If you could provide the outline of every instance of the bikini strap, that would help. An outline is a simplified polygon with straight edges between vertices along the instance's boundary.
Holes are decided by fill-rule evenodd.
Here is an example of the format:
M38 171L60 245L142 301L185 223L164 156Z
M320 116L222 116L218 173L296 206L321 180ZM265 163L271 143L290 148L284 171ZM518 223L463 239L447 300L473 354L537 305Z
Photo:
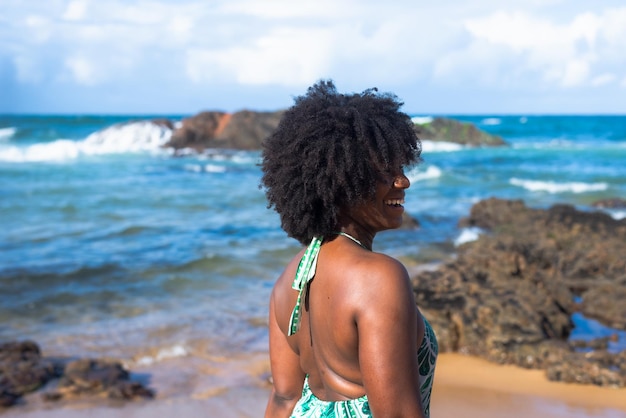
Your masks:
M293 289L299 292L295 307L294 307L290 318L289 325L288 336L294 335L300 328L301 316L308 286L308 284L315 276L317 261L323 238L314 237L305 252L298 266L295 278L292 285Z

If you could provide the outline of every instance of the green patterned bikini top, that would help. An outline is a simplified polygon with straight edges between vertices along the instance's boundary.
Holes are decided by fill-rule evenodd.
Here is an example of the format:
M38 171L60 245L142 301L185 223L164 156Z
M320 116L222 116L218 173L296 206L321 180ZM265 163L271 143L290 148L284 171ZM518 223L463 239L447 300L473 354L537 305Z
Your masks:
M308 289L308 283L312 280L315 275L317 265L317 261L323 239L314 237L305 252L298 266L292 288L298 291L298 297L290 318L288 334L290 336L295 334L300 329L301 314ZM429 417L430 401L434 376L436 360L438 353L438 346L435 334L431 326L427 320L423 317L424 325L424 335L420 346L417 352L418 357L420 389L422 405L426 416ZM342 232L337 234L345 236L365 248L357 239L345 233Z

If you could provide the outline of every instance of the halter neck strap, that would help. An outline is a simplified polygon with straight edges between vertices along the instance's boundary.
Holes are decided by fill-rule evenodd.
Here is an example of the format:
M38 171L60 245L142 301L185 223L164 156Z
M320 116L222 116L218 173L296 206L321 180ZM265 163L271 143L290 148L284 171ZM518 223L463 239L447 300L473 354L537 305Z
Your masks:
M308 286L308 284L315 276L317 261L323 239L314 237L305 252L298 266L296 274L292 286L293 289L299 292L295 307L294 307L290 318L289 325L288 336L294 335L300 329L301 316Z

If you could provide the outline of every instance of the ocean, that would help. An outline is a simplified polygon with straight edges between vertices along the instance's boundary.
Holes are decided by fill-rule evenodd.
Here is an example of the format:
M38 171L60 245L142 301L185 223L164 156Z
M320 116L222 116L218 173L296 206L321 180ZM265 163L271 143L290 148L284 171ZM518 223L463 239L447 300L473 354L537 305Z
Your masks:
M278 215L268 208L260 182L260 152L218 150L180 156L163 147L172 131L149 121L153 116L28 116L0 115L0 341L31 339L39 343L45 353L68 356L118 357L137 367L191 355L200 348L211 355L233 356L267 352L266 318L268 298L273 282L300 245L281 230ZM470 148L455 144L423 141L423 163L407 172L412 184L406 195L406 211L421 222L418 230L385 231L377 236L373 249L392 255L410 266L440 262L454 253L456 245L476 238L477 231L457 229L457 223L478 200L493 197L524 200L529 207L544 208L556 203L567 203L588 211L595 200L626 196L626 116L446 115L502 137L510 146L494 148ZM575 334L582 337L601 336L613 331L579 317ZM617 219L626 218L626 209L605 210ZM169 115L169 119L178 124L184 115ZM623 332L619 347L626 347L626 336ZM423 121L431 115L413 115Z

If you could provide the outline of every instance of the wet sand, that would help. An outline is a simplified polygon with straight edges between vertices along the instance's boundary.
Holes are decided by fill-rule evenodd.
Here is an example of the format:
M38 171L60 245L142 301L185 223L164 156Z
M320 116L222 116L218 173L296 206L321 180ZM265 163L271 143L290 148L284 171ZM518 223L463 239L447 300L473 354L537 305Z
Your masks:
M599 417L606 418L626 418L626 389L603 388L595 386L570 384L548 381L542 370L529 370L511 366L496 365L481 359L455 354L445 354L440 356L437 368L430 416L434 418L471 417L492 418L505 416L509 418L526 417L559 418Z
M439 359L431 408L432 418L500 418L504 416L508 418L536 417L547 418L626 418L626 389L617 389L549 382L540 370L527 370L511 366L500 366L479 359L456 354L442 354ZM127 403L123 405L101 404L85 402L63 406L59 404L43 404L33 396L29 397L27 406L10 409L0 413L1 418L75 418L87 416L98 418L169 418L198 417L243 418L262 417L269 390L267 379L268 366L265 355L259 354L248 358L230 359L205 359L201 362L187 358L162 364L149 373L151 385L159 392L155 400Z

